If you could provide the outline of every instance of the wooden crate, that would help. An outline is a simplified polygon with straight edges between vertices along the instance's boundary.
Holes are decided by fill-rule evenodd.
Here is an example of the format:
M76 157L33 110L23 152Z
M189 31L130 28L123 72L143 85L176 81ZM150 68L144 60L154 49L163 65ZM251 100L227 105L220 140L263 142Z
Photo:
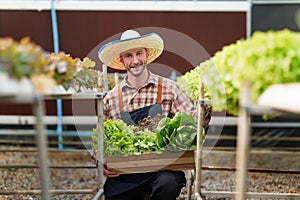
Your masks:
M172 152L158 154L156 153L150 153L139 155L132 155L124 157L120 157L116 158L106 157L106 160L108 169L119 172L121 174L123 174L149 172L164 170L186 170L195 169L194 151L184 151L186 152L170 153Z

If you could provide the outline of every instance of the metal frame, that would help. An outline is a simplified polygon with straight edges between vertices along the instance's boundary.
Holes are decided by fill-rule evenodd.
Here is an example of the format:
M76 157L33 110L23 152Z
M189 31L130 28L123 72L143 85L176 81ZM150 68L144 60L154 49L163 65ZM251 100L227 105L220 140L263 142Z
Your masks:
M37 132L36 137L36 146L38 147L39 151L38 160L39 158L40 175L41 189L41 195L43 200L47 200L50 199L49 190L49 182L48 165L47 142L47 138L44 132L44 127L43 118L45 109L43 100L40 96L32 95L29 94L27 95L18 94L20 95L1 96L0 94L0 102L11 103L28 103L32 104L33 113L36 118L36 123L35 128Z
M55 99L97 99L98 115L98 126L102 128L103 116L103 99L104 95L101 93L84 93L86 94L60 95L49 95L43 96L29 95L21 96L10 95L0 96L0 102L11 103L31 103L32 105L34 115L36 118L35 124L36 134L36 143L37 149L39 153L39 165L18 165L0 166L0 168L40 168L40 172L41 190L16 190L12 191L8 190L1 190L0 195L9 195L36 194L40 194L42 199L46 200L50 199L50 194L94 194L94 190L90 189L82 190L84 189L61 190L49 190L49 168L54 168L58 169L65 168L95 168L95 166L84 166L80 165L76 166L48 166L48 153L47 136L45 133L44 121L45 113L44 100ZM95 200L101 198L103 195L103 188L104 182L103 169L103 165L99 164L97 169L99 176L98 188L99 190L94 198ZM103 133L101 128L99 128L99 132L98 151L99 160L102 164L103 158Z
M97 117L98 137L98 159L97 157L98 163L97 167L98 177L98 190L96 194L93 199L93 200L97 200L103 198L104 196L104 191L103 187L104 185L103 164L102 165L104 158L103 160L104 154L103 156L104 151L103 144L103 103L104 93L77 93L79 94L67 95L68 96L62 95L49 95L44 98L47 99L51 99L55 98L66 99L97 99ZM106 84L108 83L104 79L104 83ZM107 85L106 86L105 88L107 88Z
M201 199L201 195L208 197L231 197L240 200L248 198L275 198L296 199L300 199L300 194L294 193L261 193L247 192L247 182L248 178L247 173L252 171L265 173L264 169L248 169L248 158L250 153L251 127L253 125L250 120L250 115L258 115L275 113L274 111L264 107L260 107L251 103L249 100L249 93L247 87L241 94L240 116L238 119L238 145L236 150L237 158L236 168L207 168L202 166L201 157L202 148L201 137L199 137L196 159L201 159L196 163L195 196L196 199ZM80 189L66 190L49 190L48 185L49 181L48 170L50 168L95 168L95 166L48 166L47 163L48 158L47 153L47 140L44 127L44 108L43 99L59 98L63 97L55 95L43 98L36 96L0 96L0 102L17 103L30 103L33 105L34 115L37 119L36 127L37 133L36 141L39 153L39 161L42 165L21 165L1 167L2 168L21 168L41 168L40 175L42 190L26 190L4 191L0 191L0 194L7 194L11 195L18 194L38 194L42 195L42 199L49 199L49 195L62 194L94 194L94 190L88 189L84 190ZM236 192L214 191L201 191L201 173L203 170L226 171L236 171L237 179L237 188ZM98 126L102 128L103 118L103 94L93 94L86 95L78 94L71 96L65 96L62 98L97 98L98 102L97 106L98 108ZM98 187L98 191L93 199L99 199L103 198L103 186L104 182L103 169L103 165L99 164L97 168L99 177ZM99 127L99 138L98 153L100 164L103 159L103 130ZM276 170L271 173L295 173L299 174L299 171L292 171ZM201 94L198 104L199 108L204 101L201 101ZM201 117L198 119L198 127L201 127ZM190 199L191 190L186 197ZM198 114L201 116L201 108ZM188 179L193 181L191 176Z
M206 12L211 11L234 12L249 11L250 7L249 2L245 1L179 1L117 1L109 0L111 1L75 0L61 0L59 1L55 1L54 4L56 10L65 10L100 11L174 11L193 12L202 11ZM47 1L43 0L0 0L0 8L3 10L36 10L40 11L45 10L51 10L51 3Z
M300 2L299 0L250 0L251 3L256 4L299 4Z
M240 94L240 109L238 127L238 136L236 153L237 155L236 166L237 170L236 177L236 194L235 196L237 200L243 200L249 197L264 198L277 198L296 199L300 199L300 193L253 193L247 192L248 172L249 157L251 136L251 115L256 115L273 114L279 112L268 108L259 106L252 103L250 99L250 86L248 82L246 82Z
M98 102L97 106L98 114L98 154L98 162L97 169L99 177L98 184L98 191L96 195L93 199L93 200L97 200L103 198L104 196L104 190L103 185L104 187L104 179L103 168L104 158L103 160L104 155L103 136L103 101L104 95L102 94L98 94L100 95L97 95Z
M203 113L204 111L202 106L206 101L203 99L204 95L203 84L200 80L199 85L199 95L197 105L198 112L197 129L197 142L196 147L197 145L195 163L196 167L195 180L195 196L197 200L201 200L201 187L202 167L202 154L203 140L202 136L203 120Z

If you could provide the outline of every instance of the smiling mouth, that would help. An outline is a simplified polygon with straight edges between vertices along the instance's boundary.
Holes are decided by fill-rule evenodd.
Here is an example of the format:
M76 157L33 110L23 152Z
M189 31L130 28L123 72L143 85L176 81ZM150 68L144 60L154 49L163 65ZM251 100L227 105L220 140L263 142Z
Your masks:
M138 64L140 65L130 66L130 69L135 69L136 68L143 67L145 65L143 64Z

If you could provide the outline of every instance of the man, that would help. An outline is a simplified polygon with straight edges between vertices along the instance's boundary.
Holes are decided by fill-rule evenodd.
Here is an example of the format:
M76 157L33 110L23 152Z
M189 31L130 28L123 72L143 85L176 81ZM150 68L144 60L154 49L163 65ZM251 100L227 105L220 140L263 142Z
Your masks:
M131 30L127 30L122 35L120 40L113 41L101 47L98 53L100 59L103 63L112 68L127 71L127 75L121 83L114 87L104 98L104 119L121 119L128 124L135 125L141 120L149 116L154 117L158 114L171 117L181 110L196 116L197 111L193 103L184 93L177 84L173 81L154 74L147 69L147 65L161 55L164 45L163 40L157 33L152 33L141 36L138 32ZM108 177L104 186L105 199L112 200L136 200L148 198L155 200L175 200L179 195L182 188L186 183L185 174L181 171L165 171L146 173L119 175L118 173L104 169L104 174Z

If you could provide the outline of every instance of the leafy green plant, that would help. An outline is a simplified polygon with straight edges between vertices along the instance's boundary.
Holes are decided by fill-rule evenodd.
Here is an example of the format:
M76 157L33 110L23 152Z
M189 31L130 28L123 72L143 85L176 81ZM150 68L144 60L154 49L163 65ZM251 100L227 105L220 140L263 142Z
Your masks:
M106 155L114 157L120 156L133 155L131 154L138 155L145 152L154 152L159 150L155 142L156 140L156 134L148 130L144 130L136 131L136 127L132 125L128 126L121 120L107 120L103 123L104 139L104 150ZM97 142L98 140L98 128L93 129L92 138L94 148L98 148Z
M70 87L74 85L74 78L76 70L80 62L80 59L76 58L74 58L64 52L60 52L57 54L53 53L52 52L48 58L50 60L51 64L46 69L51 76L55 79L58 85L62 85L66 90L70 88Z
M98 77L99 75L97 71L93 69L95 65L95 62L90 59L86 57L80 62L79 66L76 71L77 71L74 76L75 82L74 84L80 89L82 86L89 89L97 88L98 86Z
M29 37L22 38L19 42L9 37L5 38L0 38L0 69L8 73L12 79L19 80L22 78L29 78L31 75L43 73L43 67L50 63L45 59L44 54L44 50L38 45L31 41Z
M166 151L179 151L195 149L195 145L192 145L195 141L197 134L197 126L193 117L193 116L184 112L179 112L171 119L168 117L164 118L159 122L157 127L155 131L157 135L157 143L160 148ZM203 138L205 137L205 133L203 129Z
M79 92L81 86L88 88L97 88L98 84L98 73L92 68L95 66L95 62L86 57L82 61L78 58L74 58L64 52L59 52L58 54L52 53L47 53L38 45L31 41L29 37L22 38L19 42L14 40L13 38L8 37L6 38L0 38L0 68L1 72L8 74L10 78L20 81L23 78L30 78L36 90L38 88L38 93L42 93L45 88L49 91L56 85L62 85L66 90L71 87L78 86L77 92Z
M104 151L107 156L113 157L131 155L137 155L148 152L153 152L172 151L172 152L188 150L193 150L197 147L194 144L197 133L197 128L193 116L182 112L178 112L173 119L166 117L161 119L158 124L156 130L152 132L148 129L138 129L138 127L130 125L126 125L122 120L107 120L103 123L104 141ZM92 140L93 146L96 150L98 147L97 143L98 141L98 128L94 128L92 134Z
M209 88L209 95L213 102L213 110L220 110L226 107L227 112L237 117L238 113L239 92L245 80L249 81L251 85L251 94L254 103L266 88L273 84L280 83L300 82L300 33L287 30L273 31L271 30L266 32L255 32L250 38L238 40L237 42L223 47L221 51L216 52L214 56L207 61L202 63L193 70L183 76L186 78L189 83L186 90L188 94L194 94L193 98L197 98L197 86L201 78L213 68L217 69L215 76L220 75L220 79L210 75L208 79L208 84L205 88ZM225 93L219 92L213 88L220 88L220 82L224 85ZM226 101L226 106L214 106L215 105L224 105L224 98ZM196 80L189 80L191 79L198 79Z

